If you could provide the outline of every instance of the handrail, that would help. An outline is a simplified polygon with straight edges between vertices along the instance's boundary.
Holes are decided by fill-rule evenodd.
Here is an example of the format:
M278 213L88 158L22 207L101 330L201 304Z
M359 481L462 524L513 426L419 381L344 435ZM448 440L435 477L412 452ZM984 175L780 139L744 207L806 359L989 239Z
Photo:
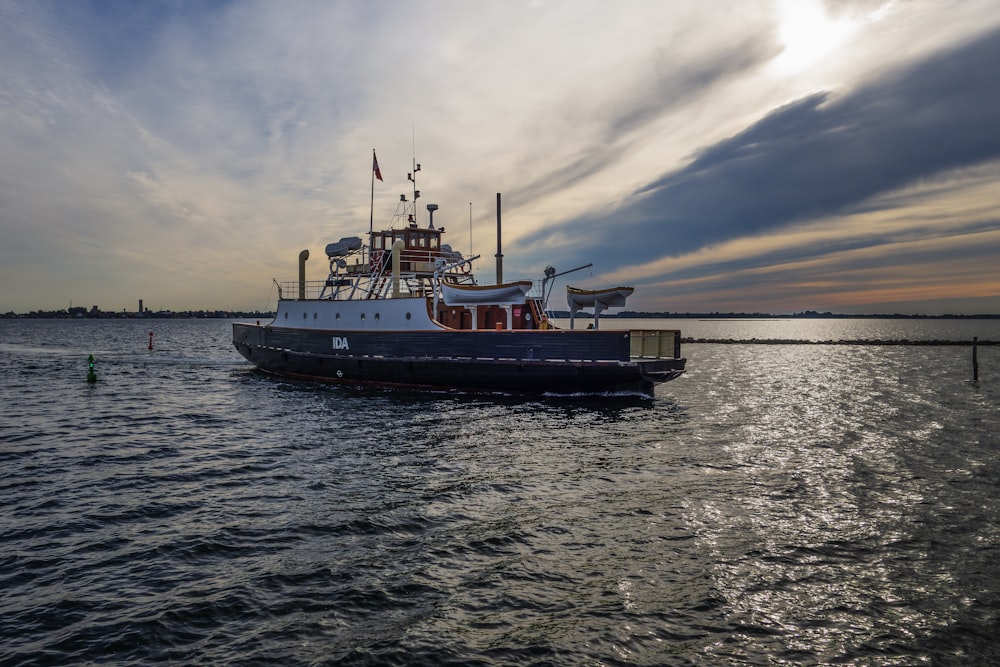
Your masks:
M630 356L634 358L676 358L680 356L680 330L630 330Z

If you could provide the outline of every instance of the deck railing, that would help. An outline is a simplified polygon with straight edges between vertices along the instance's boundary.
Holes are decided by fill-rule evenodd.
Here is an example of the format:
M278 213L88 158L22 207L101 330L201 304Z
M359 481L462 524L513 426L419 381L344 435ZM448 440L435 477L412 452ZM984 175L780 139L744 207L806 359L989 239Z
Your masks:
M336 280L346 281L340 288L350 290L354 281L346 276L329 280L306 281L304 285L304 292L300 292L300 283L296 281L283 281L278 284L280 298L288 300L302 300L327 298L337 290ZM372 298L388 298L391 293L392 276L384 275L370 281L363 278L359 283L355 298L366 298L368 294L372 294ZM402 274L400 278L400 290L401 296L423 296L428 290L411 274Z
M680 358L680 330L630 330L630 356L638 358Z

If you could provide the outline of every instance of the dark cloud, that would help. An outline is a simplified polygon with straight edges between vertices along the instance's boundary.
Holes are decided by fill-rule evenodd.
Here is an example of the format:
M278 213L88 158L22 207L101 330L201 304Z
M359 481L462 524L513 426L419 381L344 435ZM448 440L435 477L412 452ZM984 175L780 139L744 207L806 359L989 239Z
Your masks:
M665 175L633 194L620 209L570 221L556 230L541 231L527 242L543 245L552 232L562 234L571 229L574 236L601 249L605 268L640 262L824 216L852 212L873 196L932 178L951 169L974 165L1000 157L1000 49L1000 31L995 31L978 40L895 71L841 96L821 92L777 109L741 133L701 151L685 168ZM596 253L594 247L576 248L565 264ZM620 257L608 256L608 249L622 249Z

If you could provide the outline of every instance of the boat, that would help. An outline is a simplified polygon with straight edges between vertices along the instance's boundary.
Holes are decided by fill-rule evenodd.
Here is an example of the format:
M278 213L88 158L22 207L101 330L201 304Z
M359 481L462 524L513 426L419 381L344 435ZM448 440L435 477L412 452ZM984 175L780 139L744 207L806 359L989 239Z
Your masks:
M596 290L586 290L567 286L567 301L570 308L570 325L573 329L576 314L582 308L589 307L594 309L595 321L599 320L600 313L608 308L624 306L626 300L635 290L631 287L619 287Z
M416 163L408 179L414 182L413 200L399 197L406 204L386 229L376 230L370 222L367 243L359 237L345 237L325 247L330 270L324 280L307 282L305 268L309 250L300 252L298 281L277 282L278 302L274 319L267 323L233 323L233 342L237 350L261 371L290 378L346 384L426 390L516 394L579 394L634 393L652 395L656 385L682 375L686 362L680 352L679 330L634 331L600 329L599 314L609 307L622 307L633 288L590 291L567 287L571 316L569 329L556 326L547 305L556 278L565 274L547 266L541 279L503 282L500 246L500 194L497 198L498 242L496 283L483 285L472 269L477 256L466 257L443 242L446 229L434 225L435 204L428 204L429 225L417 223ZM593 307L595 320L586 328L576 329L575 318L581 307Z

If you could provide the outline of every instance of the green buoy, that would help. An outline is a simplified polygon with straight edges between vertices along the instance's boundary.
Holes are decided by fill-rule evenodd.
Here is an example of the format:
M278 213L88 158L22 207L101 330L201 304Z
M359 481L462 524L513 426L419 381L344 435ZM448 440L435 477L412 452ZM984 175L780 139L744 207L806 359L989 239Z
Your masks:
M96 374L94 368L94 359L93 355L89 355L88 359L89 371L88 369L87 379L88 383L94 383L97 379Z

